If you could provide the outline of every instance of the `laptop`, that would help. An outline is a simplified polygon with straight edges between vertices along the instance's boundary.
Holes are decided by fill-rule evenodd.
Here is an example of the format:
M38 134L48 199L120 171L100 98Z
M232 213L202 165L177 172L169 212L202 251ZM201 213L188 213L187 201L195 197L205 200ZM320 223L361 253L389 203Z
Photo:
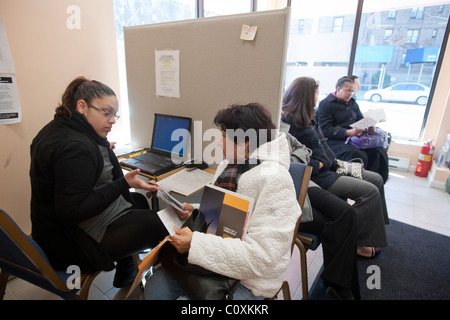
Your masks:
M191 118L164 114L155 114L152 139L151 147L144 153L138 156L121 161L120 164L125 167L132 169L139 169L143 172L152 176L157 176L182 166L185 154L192 122ZM176 132L172 138L174 131Z

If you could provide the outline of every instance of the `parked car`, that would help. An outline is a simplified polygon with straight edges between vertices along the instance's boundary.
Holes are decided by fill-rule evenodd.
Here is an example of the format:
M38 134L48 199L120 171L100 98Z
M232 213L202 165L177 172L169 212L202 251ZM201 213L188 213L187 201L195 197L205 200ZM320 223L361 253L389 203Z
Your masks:
M365 99L375 102L386 101L396 101L411 102L416 103L420 105L427 105L428 97L430 92L430 88L421 84L413 83L398 83L383 89L371 90L367 91L364 95Z

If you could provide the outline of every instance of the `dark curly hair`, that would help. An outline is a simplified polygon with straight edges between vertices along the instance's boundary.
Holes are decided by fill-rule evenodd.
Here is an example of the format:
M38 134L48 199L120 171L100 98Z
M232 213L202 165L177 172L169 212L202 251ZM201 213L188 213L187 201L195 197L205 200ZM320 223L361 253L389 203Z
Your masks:
M250 129L255 130L257 139L255 148L257 148L261 145L274 139L273 130L275 126L272 121L271 115L263 106L258 103L251 103L243 105L234 104L225 109L220 109L214 119L214 124L224 131L228 129L236 130L241 129L245 132ZM237 143L237 136L234 137L234 142ZM265 137L259 136L266 133ZM254 150L250 150L251 153Z

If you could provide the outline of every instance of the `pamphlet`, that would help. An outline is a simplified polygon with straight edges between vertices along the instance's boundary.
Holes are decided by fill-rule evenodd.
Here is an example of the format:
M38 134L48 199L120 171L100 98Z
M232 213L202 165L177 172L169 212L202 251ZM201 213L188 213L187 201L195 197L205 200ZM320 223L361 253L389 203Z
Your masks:
M375 109L371 109L364 113L364 118L350 125L352 127L358 129L366 129L372 126L376 126L379 122L384 122L386 121L386 117L385 112L383 108L379 108Z
M159 186L161 190L158 190L157 193L157 197L166 203L170 206L171 206L178 210L183 211L183 205L175 198L171 195L169 191L166 190L163 186L159 185Z
M22 121L22 114L21 107L16 79L16 75L7 38L2 18L0 20L0 125L5 124L14 124Z
M252 198L212 185L207 185L204 189L199 209L205 216L205 219L209 226L207 233L215 234L224 238L238 238L242 240L244 239L246 231L247 223L253 209L254 201Z

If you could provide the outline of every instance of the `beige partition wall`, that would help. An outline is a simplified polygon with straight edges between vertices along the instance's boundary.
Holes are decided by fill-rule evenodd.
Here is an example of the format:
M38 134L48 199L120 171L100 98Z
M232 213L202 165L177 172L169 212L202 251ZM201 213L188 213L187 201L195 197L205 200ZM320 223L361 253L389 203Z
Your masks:
M206 129L214 127L213 119L218 110L234 103L259 102L271 112L275 126L278 123L282 93L289 23L289 8L280 10L198 19L125 28L125 47L132 145L142 147L150 146L153 126L154 113L163 113L191 117L194 125L194 145ZM179 97L170 97L157 95L157 86L156 75L161 73L155 62L155 52L167 50L179 54ZM243 25L257 26L255 40L241 40L241 32ZM201 126L202 134L198 132Z

